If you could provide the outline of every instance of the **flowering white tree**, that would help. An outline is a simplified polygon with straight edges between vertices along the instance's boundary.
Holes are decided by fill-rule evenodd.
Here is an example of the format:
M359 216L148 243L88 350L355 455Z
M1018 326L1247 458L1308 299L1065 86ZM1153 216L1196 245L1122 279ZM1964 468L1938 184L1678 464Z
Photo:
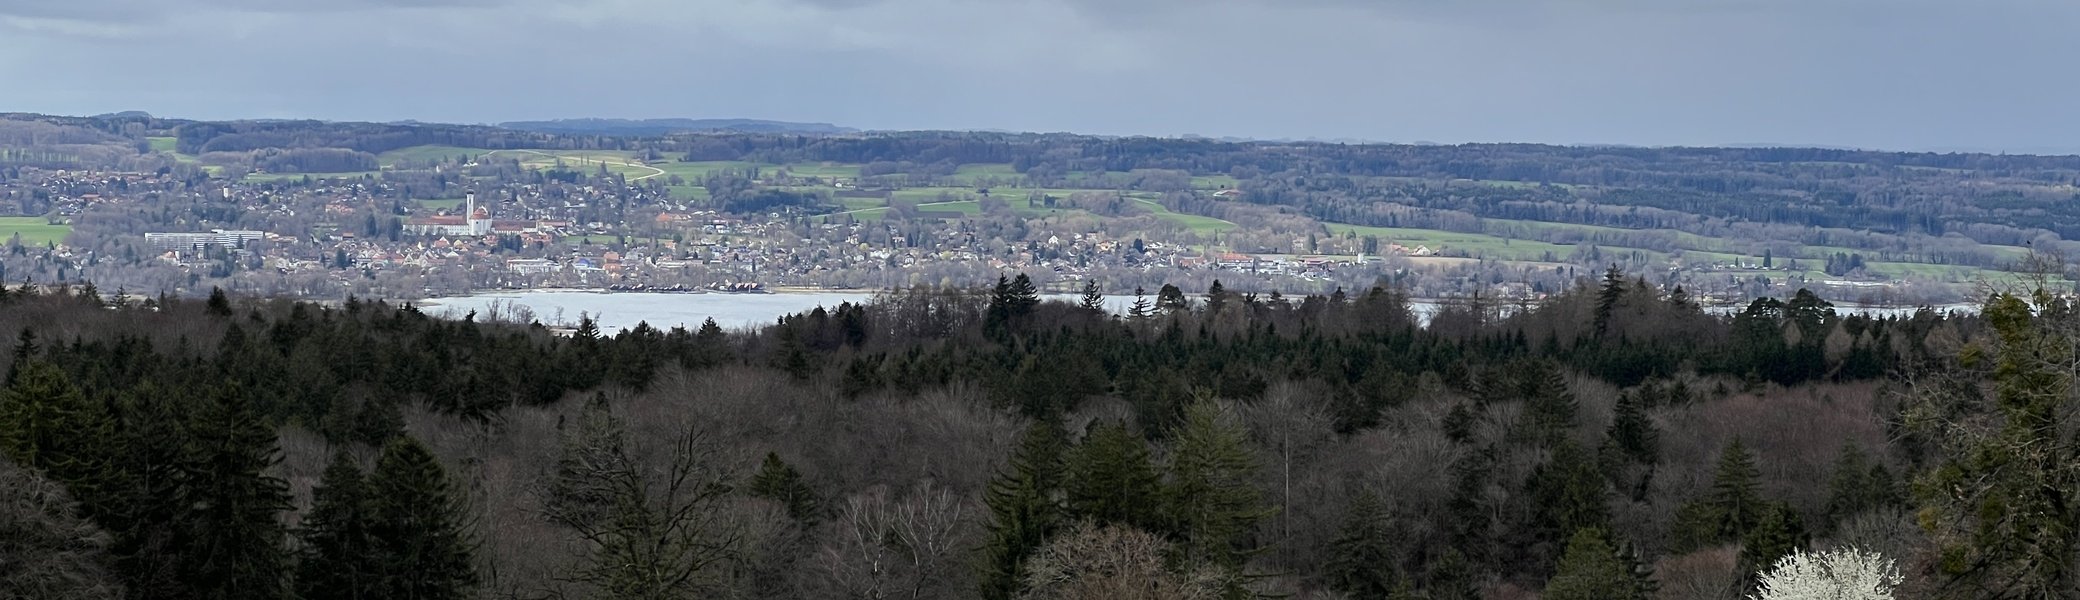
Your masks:
M1902 579L1892 561L1879 553L1863 551L1855 548L1839 548L1820 552L1798 551L1779 560L1773 568L1760 578L1760 593L1755 600L1893 600L1892 589L1901 583Z

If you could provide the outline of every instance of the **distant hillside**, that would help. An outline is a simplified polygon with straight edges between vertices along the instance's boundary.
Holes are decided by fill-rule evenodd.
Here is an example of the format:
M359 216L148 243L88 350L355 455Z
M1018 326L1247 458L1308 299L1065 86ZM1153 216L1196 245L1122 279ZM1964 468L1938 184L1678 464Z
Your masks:
M853 133L859 130L826 123L801 123L745 119L645 119L641 120L588 118L584 119L563 119L548 121L523 121L500 123L501 128L542 133L589 135L656 135L700 131L731 131L751 133L799 133L822 134Z

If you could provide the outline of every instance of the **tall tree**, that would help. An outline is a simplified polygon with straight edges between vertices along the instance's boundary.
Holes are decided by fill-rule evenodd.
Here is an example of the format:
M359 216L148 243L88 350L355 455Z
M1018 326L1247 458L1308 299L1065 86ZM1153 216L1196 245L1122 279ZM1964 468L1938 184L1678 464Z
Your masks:
M1062 516L1059 495L1065 449L1065 436L1058 421L1042 418L1034 422L1025 432L1006 469L993 479L986 490L984 499L991 516L979 574L979 595L986 600L1009 600L1018 596L1025 580L1025 560L1043 547L1061 526Z
M1547 584L1542 598L1549 600L1644 600L1649 597L1649 591L1637 574L1609 541L1603 530L1591 528L1578 531L1571 538L1552 578Z
M1068 512L1073 518L1093 521L1100 525L1118 525L1150 530L1158 528L1161 478L1152 463L1145 439L1122 422L1112 422L1096 428L1068 456L1064 492Z
M1106 310L1104 303L1104 297L1097 281L1093 279L1086 282L1081 295L1080 308L1098 314L1103 314Z
M302 548L296 571L295 587L302 600L374 600L381 597L382 562L372 528L371 493L362 470L348 454L341 452L335 455L313 492L313 507L303 519L299 532Z
M288 597L284 526L279 515L290 508L287 482L266 473L279 459L274 432L256 413L244 395L235 390L219 390L200 408L191 426L190 443L176 502L184 514L178 519L188 550L182 576L196 597L259 599Z
M1722 451L1712 485L1704 496L1685 504L1678 510L1674 527L1674 546L1681 550L1693 549L1717 543L1739 540L1760 521L1770 507L1761 497L1758 471L1753 457L1738 438Z
M1527 487L1534 507L1534 522L1545 538L1557 544L1577 531L1585 529L1605 529L1609 528L1610 514L1606 497L1607 483L1592 457L1571 439L1564 439L1553 448L1551 459L1534 470Z
M1217 402L1202 399L1187 408L1182 422L1172 436L1173 444L1165 493L1167 518L1186 565L1212 565L1232 568L1239 567L1251 551L1247 544L1257 522L1276 512L1266 506L1254 479L1262 461L1244 431Z
M371 531L379 548L381 580L379 597L412 600L451 600L464 597L476 580L471 543L467 535L466 508L460 491L432 453L415 439L408 435L395 437L385 445L367 484L373 497L369 510Z
M2073 598L2080 589L2080 502L2074 493L2080 486L2080 440L2070 434L2080 425L2080 393L2076 393L2076 340L2080 340L2080 312L2063 296L2040 287L2028 299L2008 294L1994 295L1981 311L1993 334L1988 342L1965 347L1948 382L1934 375L1906 412L1909 426L1933 442L1937 465L1916 482L1922 524L1933 533L1942 558L1938 566L1951 585L1950 594L1995 599ZM1990 379L1993 395L1988 402L1981 385Z
M1397 532L1393 530L1391 516L1385 503L1371 490L1363 490L1352 499L1337 537L1332 543L1331 557L1326 573L1331 587L1347 594L1355 600L1386 600L1405 587L1405 582L1400 581L1397 566L1399 559Z
M1760 521L1741 538L1742 547L1739 559L1740 570L1746 574L1753 574L1768 569L1780 559L1805 548L1809 541L1802 516L1789 506L1782 503L1773 503Z

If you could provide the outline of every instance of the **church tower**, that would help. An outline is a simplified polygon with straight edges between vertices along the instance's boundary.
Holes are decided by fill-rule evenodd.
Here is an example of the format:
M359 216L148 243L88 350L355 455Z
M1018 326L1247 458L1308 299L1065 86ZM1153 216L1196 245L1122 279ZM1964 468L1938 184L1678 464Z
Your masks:
M467 192L465 196L466 224L471 235L481 236L491 234L493 222L487 207L480 207L476 205L474 192Z

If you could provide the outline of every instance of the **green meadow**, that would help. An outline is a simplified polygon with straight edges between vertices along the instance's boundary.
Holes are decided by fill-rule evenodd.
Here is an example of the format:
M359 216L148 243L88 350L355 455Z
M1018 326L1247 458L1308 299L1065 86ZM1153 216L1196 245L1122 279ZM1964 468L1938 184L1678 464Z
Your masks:
M19 235L24 246L36 246L63 242L72 230L72 226L65 224L51 224L43 217L0 217L0 239L10 240Z

